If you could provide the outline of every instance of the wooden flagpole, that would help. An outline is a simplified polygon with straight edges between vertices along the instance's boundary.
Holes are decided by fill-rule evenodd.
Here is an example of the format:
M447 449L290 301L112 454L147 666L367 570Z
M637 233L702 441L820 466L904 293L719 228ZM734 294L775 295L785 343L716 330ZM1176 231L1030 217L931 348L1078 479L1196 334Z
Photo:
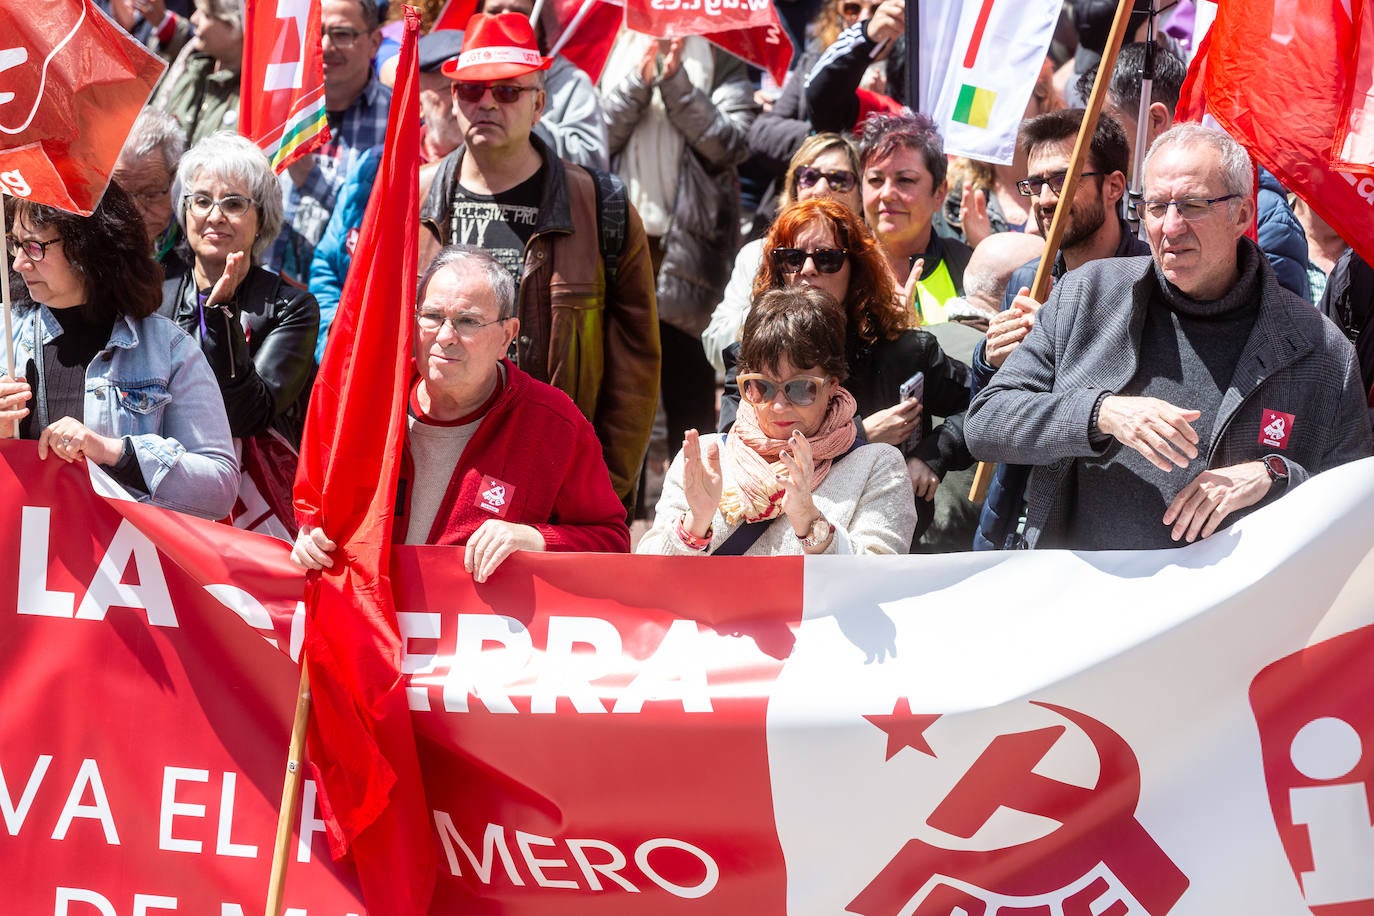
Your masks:
M1086 158L1134 5L1134 0L1119 0L1118 7L1077 138L1062 188L1058 196L1061 203L1073 201ZM1052 271L1069 218L1071 206L1057 205L1030 294L1040 304L1046 300L1052 278ZM978 462L968 498L975 503L985 500L995 463Z
M300 795L307 726L311 704L308 671L305 662L305 650L302 646L300 661L301 670L297 701L289 745L285 776L272 861L265 914L269 916L281 916L283 911L286 870L289 862L292 834Z
M0 187L0 241L2 241L0 255L3 259L3 269L0 273L0 296L3 310L3 327L7 357L6 370L12 377L17 378L17 370L15 366L15 352L12 328L11 276L9 246L6 240L9 234L8 217L5 212L7 193ZM17 425L15 434L17 438Z

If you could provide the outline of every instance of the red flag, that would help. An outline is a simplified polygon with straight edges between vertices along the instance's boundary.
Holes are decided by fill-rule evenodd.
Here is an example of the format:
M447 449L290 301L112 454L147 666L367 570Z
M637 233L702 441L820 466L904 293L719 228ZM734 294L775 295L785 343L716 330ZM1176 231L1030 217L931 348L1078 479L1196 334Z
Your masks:
M738 0L732 5L721 2L665 2L661 0L625 0L625 25L631 30L666 38L700 35L758 27L767 27L776 17L770 0Z
M707 36L712 42L749 63L769 72L776 84L781 86L785 80L794 51L790 38L782 27L774 6L770 3L768 9L770 21L766 24L743 29L714 33Z
M584 71L594 83L598 81L624 20L624 8L621 4L602 0L551 0L555 7L557 21L561 24L562 30L553 45L553 53L560 54Z
M0 20L5 24L0 39L0 191L15 196L89 216L101 198L122 145L166 64L131 38L87 0L48 0L42 4L21 0L0 0Z
M332 569L307 577L305 650L313 702L310 756L318 768L328 812L327 829L336 857L351 850L370 916L424 913L433 891L436 850L420 777L414 736L400 668L401 644L388 569L399 450L405 431L405 401L411 373L411 328L417 267L419 128L417 43L420 16L408 6L382 162L360 233L359 250L370 254L348 276L310 404L295 491L296 514L303 525L321 526L339 544Z
M437 15L430 31L437 31L441 29L464 30L467 22L477 10L479 4L477 0L448 0Z
M243 58L240 104L240 132L261 147L278 172L329 140L324 91L320 0L245 0Z
M740 8L711 14L701 10L695 13L670 12L656 8L656 0L637 0L625 5L605 0L553 0L559 21L564 24L564 32L555 43L554 50L581 68L594 82L598 81L619 31L623 27L653 35L667 37L701 34L716 45L750 63L768 71L779 85L784 82L794 49L771 2L754 10L747 1Z
M1302 198L1367 260L1374 263L1374 178L1369 160L1341 162L1342 157L1365 154L1374 144L1374 125L1365 114L1372 107L1369 95L1374 44L1368 35L1374 24L1366 2L1354 2L1349 13L1341 0L1234 0L1220 5L1216 21L1200 47L1183 88L1178 110L1178 119L1198 121L1208 113L1288 188Z

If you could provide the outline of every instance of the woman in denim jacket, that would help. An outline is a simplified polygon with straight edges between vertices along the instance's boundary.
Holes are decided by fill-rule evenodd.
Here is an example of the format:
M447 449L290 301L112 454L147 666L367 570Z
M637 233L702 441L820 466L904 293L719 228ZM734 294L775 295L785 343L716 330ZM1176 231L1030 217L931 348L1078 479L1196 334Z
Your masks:
M16 304L13 326L15 362L19 370L0 377L0 435L37 440L40 459L52 454L70 463L86 459L98 464L137 499L208 518L226 517L236 497L240 477L218 384L197 344L171 322L154 314L160 303L161 271L147 254L142 222L128 195L113 181L90 218L7 197L6 243L29 296Z

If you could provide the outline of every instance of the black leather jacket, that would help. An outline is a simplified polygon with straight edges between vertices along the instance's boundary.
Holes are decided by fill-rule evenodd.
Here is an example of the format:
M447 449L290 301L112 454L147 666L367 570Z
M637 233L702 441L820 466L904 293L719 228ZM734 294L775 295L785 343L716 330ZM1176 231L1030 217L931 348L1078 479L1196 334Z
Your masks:
M193 271L164 283L161 314L173 320L199 342L220 384L232 436L247 437L274 428L298 448L314 369L313 355L319 331L320 313L314 295L286 284L277 274L254 265L236 292L230 309L207 309L202 322Z

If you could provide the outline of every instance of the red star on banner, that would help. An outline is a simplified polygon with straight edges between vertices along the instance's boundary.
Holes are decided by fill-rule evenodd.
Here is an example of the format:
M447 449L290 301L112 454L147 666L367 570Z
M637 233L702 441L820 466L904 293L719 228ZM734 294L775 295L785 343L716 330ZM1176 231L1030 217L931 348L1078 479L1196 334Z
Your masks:
M871 715L863 717L888 735L885 761L890 760L902 749L908 747L932 757L937 756L925 738L924 733L941 715L929 714L917 715L912 712L908 697L900 697L894 705L892 713L887 715Z

